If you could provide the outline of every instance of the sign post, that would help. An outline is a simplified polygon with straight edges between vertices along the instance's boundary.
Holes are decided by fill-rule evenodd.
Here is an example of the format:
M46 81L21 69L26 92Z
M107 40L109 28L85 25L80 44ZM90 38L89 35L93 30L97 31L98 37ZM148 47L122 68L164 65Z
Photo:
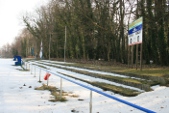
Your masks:
M137 45L136 46L136 68L137 70L138 56L138 44L141 44L140 51L140 68L142 71L142 49L143 35L142 36L143 28L143 19L141 16L140 18L136 20L130 24L129 23L128 38L128 45L131 46ZM133 59L134 58L130 59L133 60Z

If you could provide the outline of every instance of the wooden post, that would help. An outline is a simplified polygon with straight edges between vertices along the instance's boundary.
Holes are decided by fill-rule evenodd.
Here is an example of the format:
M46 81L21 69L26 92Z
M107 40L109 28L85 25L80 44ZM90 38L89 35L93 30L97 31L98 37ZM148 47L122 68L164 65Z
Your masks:
M141 43L141 47L140 56L140 69L142 72L142 45Z
M133 62L134 54L133 50L134 52L134 46L131 46L131 65L133 68Z
M138 43L136 46L136 69L137 71L138 59Z
M128 68L130 65L130 55L131 57L130 52L130 46L128 46Z

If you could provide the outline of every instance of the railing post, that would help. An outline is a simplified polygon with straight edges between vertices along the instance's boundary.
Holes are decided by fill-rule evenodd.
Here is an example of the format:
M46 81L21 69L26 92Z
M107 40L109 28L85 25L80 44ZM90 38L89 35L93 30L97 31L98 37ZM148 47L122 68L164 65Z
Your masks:
M24 66L25 64L25 68L27 71L27 63L25 61Z
M49 83L49 77L47 77L47 87ZM46 75L48 73L46 70Z
M34 77L36 77L36 66L34 66Z
M90 112L88 113L92 113L92 90L90 90L90 105L89 103Z
M40 67L39 74L39 82L41 82L41 69Z
M30 69L31 71L31 75L32 73L32 69L33 65L31 65Z
M30 63L28 63L29 65L29 71L30 69Z
M60 78L60 100L62 97L62 78Z

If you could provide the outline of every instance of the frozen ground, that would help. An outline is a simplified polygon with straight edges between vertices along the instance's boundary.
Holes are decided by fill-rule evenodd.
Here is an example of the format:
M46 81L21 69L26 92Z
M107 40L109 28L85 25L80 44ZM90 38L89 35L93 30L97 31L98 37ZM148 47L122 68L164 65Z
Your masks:
M72 113L73 108L76 111L73 113L89 113L89 105L90 97L89 99L90 91L86 89L74 84L67 81L63 80L63 91L70 92L74 94L79 96L78 98L66 97L69 100L66 102L51 102L47 101L51 98L50 92L46 91L38 91L33 88L38 87L45 83L47 82L43 80L41 84L38 82L39 78L38 70L35 71L37 72L36 76L30 72L26 71L19 71L20 67L13 66L15 62L11 59L0 59L0 113ZM162 87L156 86L153 87L154 91L150 92L143 93L135 97L126 97L115 94L111 92L105 92L111 94L117 97L133 103L146 108L154 111L158 113L169 113L169 87ZM92 113L141 113L143 112L136 109L101 95L93 92L93 108ZM60 79L52 74L49 80L49 85L55 86L59 88L60 86ZM43 71L41 73L42 77L47 73ZM78 99L84 99L84 101L78 101Z

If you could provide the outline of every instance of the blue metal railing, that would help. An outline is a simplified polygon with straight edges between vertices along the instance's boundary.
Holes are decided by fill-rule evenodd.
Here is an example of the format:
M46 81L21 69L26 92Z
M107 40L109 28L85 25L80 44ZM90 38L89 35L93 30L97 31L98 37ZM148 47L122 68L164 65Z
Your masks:
M109 94L103 92L94 88L87 86L81 83L64 76L62 74L55 72L45 69L44 69L40 67L36 66L36 67L48 72L49 73L55 75L64 79L68 81L83 87L90 90L102 95L112 99L120 102L135 108L145 112L148 113L157 113L153 111L148 109L132 103L116 97ZM38 64L36 63L30 63L33 65L34 64Z

